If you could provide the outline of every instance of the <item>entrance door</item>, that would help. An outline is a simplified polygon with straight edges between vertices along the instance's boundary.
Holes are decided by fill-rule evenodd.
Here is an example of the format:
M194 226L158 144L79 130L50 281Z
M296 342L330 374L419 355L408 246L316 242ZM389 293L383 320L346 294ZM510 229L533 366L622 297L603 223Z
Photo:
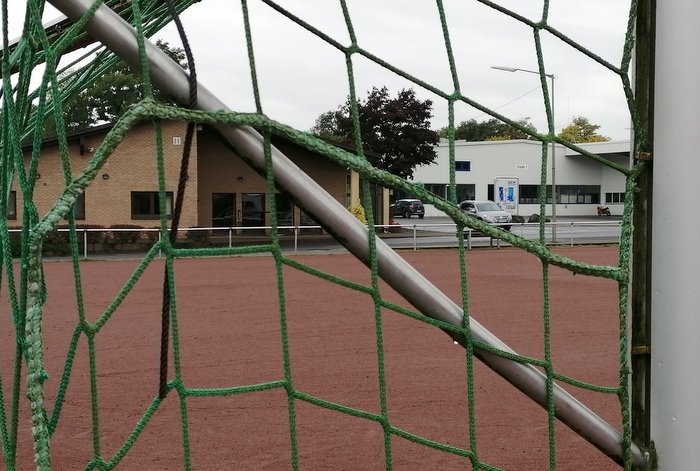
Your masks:
M231 193L212 193L212 227L231 227L236 225L235 210L235 194Z
M244 193L241 195L242 209L242 227L262 227L266 226L265 197L265 193ZM246 234L250 234L252 231L242 231Z

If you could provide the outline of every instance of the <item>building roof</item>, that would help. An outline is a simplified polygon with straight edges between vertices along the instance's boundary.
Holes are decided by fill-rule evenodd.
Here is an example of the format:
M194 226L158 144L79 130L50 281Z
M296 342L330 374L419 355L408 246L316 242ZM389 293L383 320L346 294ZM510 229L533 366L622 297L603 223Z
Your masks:
M67 141L81 141L87 137L103 134L105 134L111 130L115 123L107 123L86 129L69 133L66 135ZM320 139L334 146L350 152L356 155L356 149L354 145L335 141L329 139L321 138ZM58 140L57 136L52 136L47 138L43 139L41 143L42 147L55 144ZM298 145L282 136L276 135L272 135L273 142L281 140L296 146ZM364 155L380 158L381 154L368 151L364 151ZM31 148L32 142L26 142L22 145L24 150ZM149 121L144 119L140 124L146 123Z

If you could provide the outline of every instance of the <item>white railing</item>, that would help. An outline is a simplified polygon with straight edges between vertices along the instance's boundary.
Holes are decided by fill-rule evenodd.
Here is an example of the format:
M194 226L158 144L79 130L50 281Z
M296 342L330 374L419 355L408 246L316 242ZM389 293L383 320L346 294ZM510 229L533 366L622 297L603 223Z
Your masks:
M552 245L563 245L562 241L566 240L568 245L575 246L577 239L586 241L581 243L591 243L597 240L601 243L620 243L622 221L602 221L598 222L586 221L569 221L565 222L545 222L545 243ZM457 225L453 223L438 223L434 224L408 224L385 226L374 226L384 228L400 228L411 231L414 242L414 249L417 250L418 245L417 240L421 237L425 237L426 233L433 232L437 233L456 232ZM504 223L492 224L496 226L511 226L510 232L530 240L538 240L540 223ZM470 228L464 228L467 248L471 250L473 238L481 236L489 239L489 246L495 244L500 247L501 239L484 236L478 231ZM595 228L607 228L606 233L592 235L582 234L576 230ZM553 240L553 230L556 226L555 237Z
M572 221L568 222L545 223L545 239L547 244L560 245L566 240L566 245L574 246L578 243L620 243L621 221L582 222ZM410 239L413 250L435 246L455 246L457 225L453 223L406 224L376 225L375 230L381 238L403 240ZM179 240L184 241L197 242L198 238L184 237L201 231L205 234L199 241L214 242L224 246L233 247L235 242L244 243L251 242L250 238L268 240L271 236L272 226L257 226L251 227L234 226L230 227L195 227L178 229ZM93 253L101 253L94 244L120 244L108 234L123 232L137 233L136 238L129 245L141 245L145 251L164 236L159 228L77 228L76 232L82 243L83 258L88 259L91 247ZM293 253L298 253L300 240L312 238L303 236L310 230L316 231L315 236L330 240L330 236L321 231L321 226L277 226L282 241L291 241ZM530 240L539 240L539 223L496 224L502 226L511 226L510 232ZM485 236L470 228L465 228L466 247L471 250L477 240L482 245L501 247L501 238ZM407 248L406 244L390 243L395 248ZM557 240L552 240L552 229L556 225ZM103 233L104 237L91 241L96 233ZM590 228L602 228L598 233L590 233ZM21 233L21 229L10 229L9 233ZM123 253L138 252L133 250L115 250ZM68 228L58 228L57 232L69 232Z

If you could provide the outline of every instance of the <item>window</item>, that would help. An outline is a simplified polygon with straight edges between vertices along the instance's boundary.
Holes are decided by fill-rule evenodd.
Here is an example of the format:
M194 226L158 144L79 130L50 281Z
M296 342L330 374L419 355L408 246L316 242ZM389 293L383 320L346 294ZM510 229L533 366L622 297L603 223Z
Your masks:
M557 186L558 196L558 203L569 204L600 204L600 186L592 185L563 185L561 186Z
M235 214L235 194L231 193L212 193L212 227L231 227L236 225Z
M540 185L519 185L519 203L524 204L538 204L539 200L539 191Z
M78 195L73 208L74 220L85 220L86 218L85 213L86 215L85 208L85 195L86 194L82 193Z
M607 204L616 203L624 203L624 199L625 193L623 192L615 192L611 193L606 193L605 196L605 201Z
M8 198L7 207L7 218L13 220L17 219L16 202L16 191L11 191Z
M424 183L414 182L417 184L422 186L423 188L441 198L446 198L447 189L449 185L444 184L440 184ZM403 199L415 199L419 198L415 195L402 190L394 189L393 192L393 201L397 201Z
M470 161L455 161L455 171L470 171Z
M294 206L289 196L285 193L275 193L274 198L274 202L276 210L278 226L291 226L295 225L294 210Z
M444 198L445 198L447 185L443 184L424 184L424 188L428 191L434 194L439 197Z
M465 200L471 200L475 199L475 184L455 184L456 194L456 202L458 203Z
M159 192L131 192L131 213L132 219L158 219L160 215L160 203ZM171 217L173 205L173 192L166 192L165 208L167 217Z
M475 199L475 184L455 184L456 197L455 200L458 203L465 200L471 200ZM438 184L426 183L422 185L426 190L441 198L451 201L450 186L447 184ZM416 195L411 194L401 190L393 190L393 201L397 201L403 199L419 199Z

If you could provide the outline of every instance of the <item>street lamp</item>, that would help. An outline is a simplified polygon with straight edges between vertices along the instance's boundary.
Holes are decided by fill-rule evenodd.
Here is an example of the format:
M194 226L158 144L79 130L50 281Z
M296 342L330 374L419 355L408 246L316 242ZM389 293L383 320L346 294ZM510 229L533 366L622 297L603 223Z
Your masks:
M552 199L551 208L553 225L552 226L552 242L556 244L556 202L557 198L556 189L556 176L555 153L555 142L551 141L551 171L552 193ZM551 80L551 98L552 120L552 128L556 133L556 129L554 123L554 104L555 90L554 81L556 77L554 74L543 74ZM491 68L493 69L510 72L523 72L541 75L538 71L510 67L498 66L492 66Z

